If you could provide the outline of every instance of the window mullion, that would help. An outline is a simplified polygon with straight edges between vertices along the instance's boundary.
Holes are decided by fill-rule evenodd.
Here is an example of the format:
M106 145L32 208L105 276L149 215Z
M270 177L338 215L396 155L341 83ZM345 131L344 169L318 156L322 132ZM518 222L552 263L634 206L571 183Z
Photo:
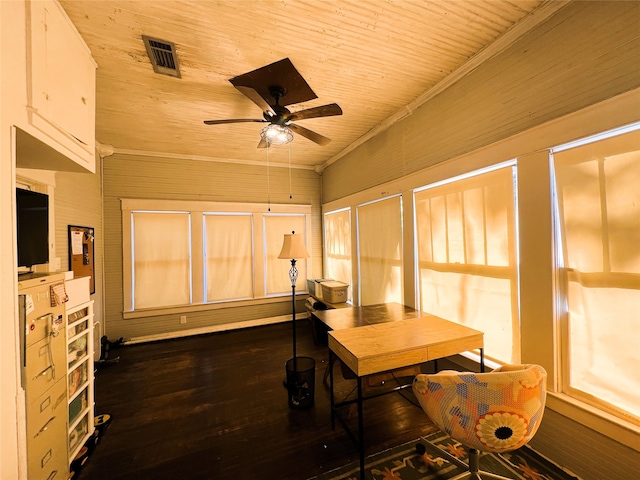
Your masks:
M204 216L202 211L191 211L191 292L191 304L205 303L205 267L204 232L203 222Z

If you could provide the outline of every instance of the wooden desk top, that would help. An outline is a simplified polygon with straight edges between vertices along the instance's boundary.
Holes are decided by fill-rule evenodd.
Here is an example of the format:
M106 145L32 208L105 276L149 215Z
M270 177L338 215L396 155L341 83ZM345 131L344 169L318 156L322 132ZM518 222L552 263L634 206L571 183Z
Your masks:
M362 376L417 364L436 359L483 347L483 333L462 325L411 309L413 318L367 325L356 328L335 329L329 332L329 347L357 376ZM393 306L392 312L400 314Z
M393 322L409 318L419 317L421 313L410 307L405 306L398 303L387 303L385 304L380 304L356 307L343 308L332 310L317 310L312 313L316 317L332 330L339 330L381 323Z

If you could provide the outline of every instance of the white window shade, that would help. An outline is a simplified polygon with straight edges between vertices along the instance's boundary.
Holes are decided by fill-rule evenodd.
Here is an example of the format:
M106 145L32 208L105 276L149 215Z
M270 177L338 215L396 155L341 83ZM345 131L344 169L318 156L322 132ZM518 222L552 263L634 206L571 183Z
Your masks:
M360 297L360 305L366 305L393 302L403 303L402 288L402 265L403 253L402 248L401 197L397 196L357 207L358 237L358 250Z
M640 293L640 131L635 131L554 154L560 246L560 307L568 353L565 357L565 392L599 404L608 404L616 412L630 415L636 424L640 424Z
M251 215L211 214L205 214L205 242L206 264L207 302L247 298L252 298L254 294L253 277L253 236L252 229L253 221Z
M324 238L325 260L325 277L340 281L347 284L352 284L351 249L351 232L350 209L349 209L324 214Z
M134 308L139 309L162 306L183 305L189 304L191 299L191 267L190 244L190 215L186 213L169 213L136 212L132 213L133 246L133 264Z
M421 310L484 332L485 351L487 356L506 363L518 363L520 359L520 338L518 314L515 226L515 212L513 167L507 167L416 192L414 197L417 241L420 303Z

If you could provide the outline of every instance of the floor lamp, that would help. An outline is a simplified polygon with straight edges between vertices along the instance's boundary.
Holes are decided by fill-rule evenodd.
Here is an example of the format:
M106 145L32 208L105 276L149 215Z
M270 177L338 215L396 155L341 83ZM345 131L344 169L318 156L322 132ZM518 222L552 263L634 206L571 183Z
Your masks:
M295 291L298 274L296 266L296 260L302 258L308 258L309 254L305 248L303 236L292 231L292 234L285 234L282 249L278 257L280 259L290 259L291 263L289 274L292 291L292 337L293 357L287 362L286 369L287 373L286 381L289 397L289 405L294 408L305 408L312 405L313 401L315 361L309 357L298 357L296 350L296 320Z

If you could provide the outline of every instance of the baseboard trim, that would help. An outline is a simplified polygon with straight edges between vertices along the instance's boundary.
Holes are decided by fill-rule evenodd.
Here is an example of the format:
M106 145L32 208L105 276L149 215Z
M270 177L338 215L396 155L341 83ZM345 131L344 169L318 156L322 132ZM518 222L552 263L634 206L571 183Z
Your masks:
M176 331L158 334L133 337L123 342L126 345L131 345L186 337L191 336L253 327L262 326L291 321L291 315L281 315L283 316L267 317L258 319L229 323L185 330ZM308 313L296 313L296 321L309 318Z

